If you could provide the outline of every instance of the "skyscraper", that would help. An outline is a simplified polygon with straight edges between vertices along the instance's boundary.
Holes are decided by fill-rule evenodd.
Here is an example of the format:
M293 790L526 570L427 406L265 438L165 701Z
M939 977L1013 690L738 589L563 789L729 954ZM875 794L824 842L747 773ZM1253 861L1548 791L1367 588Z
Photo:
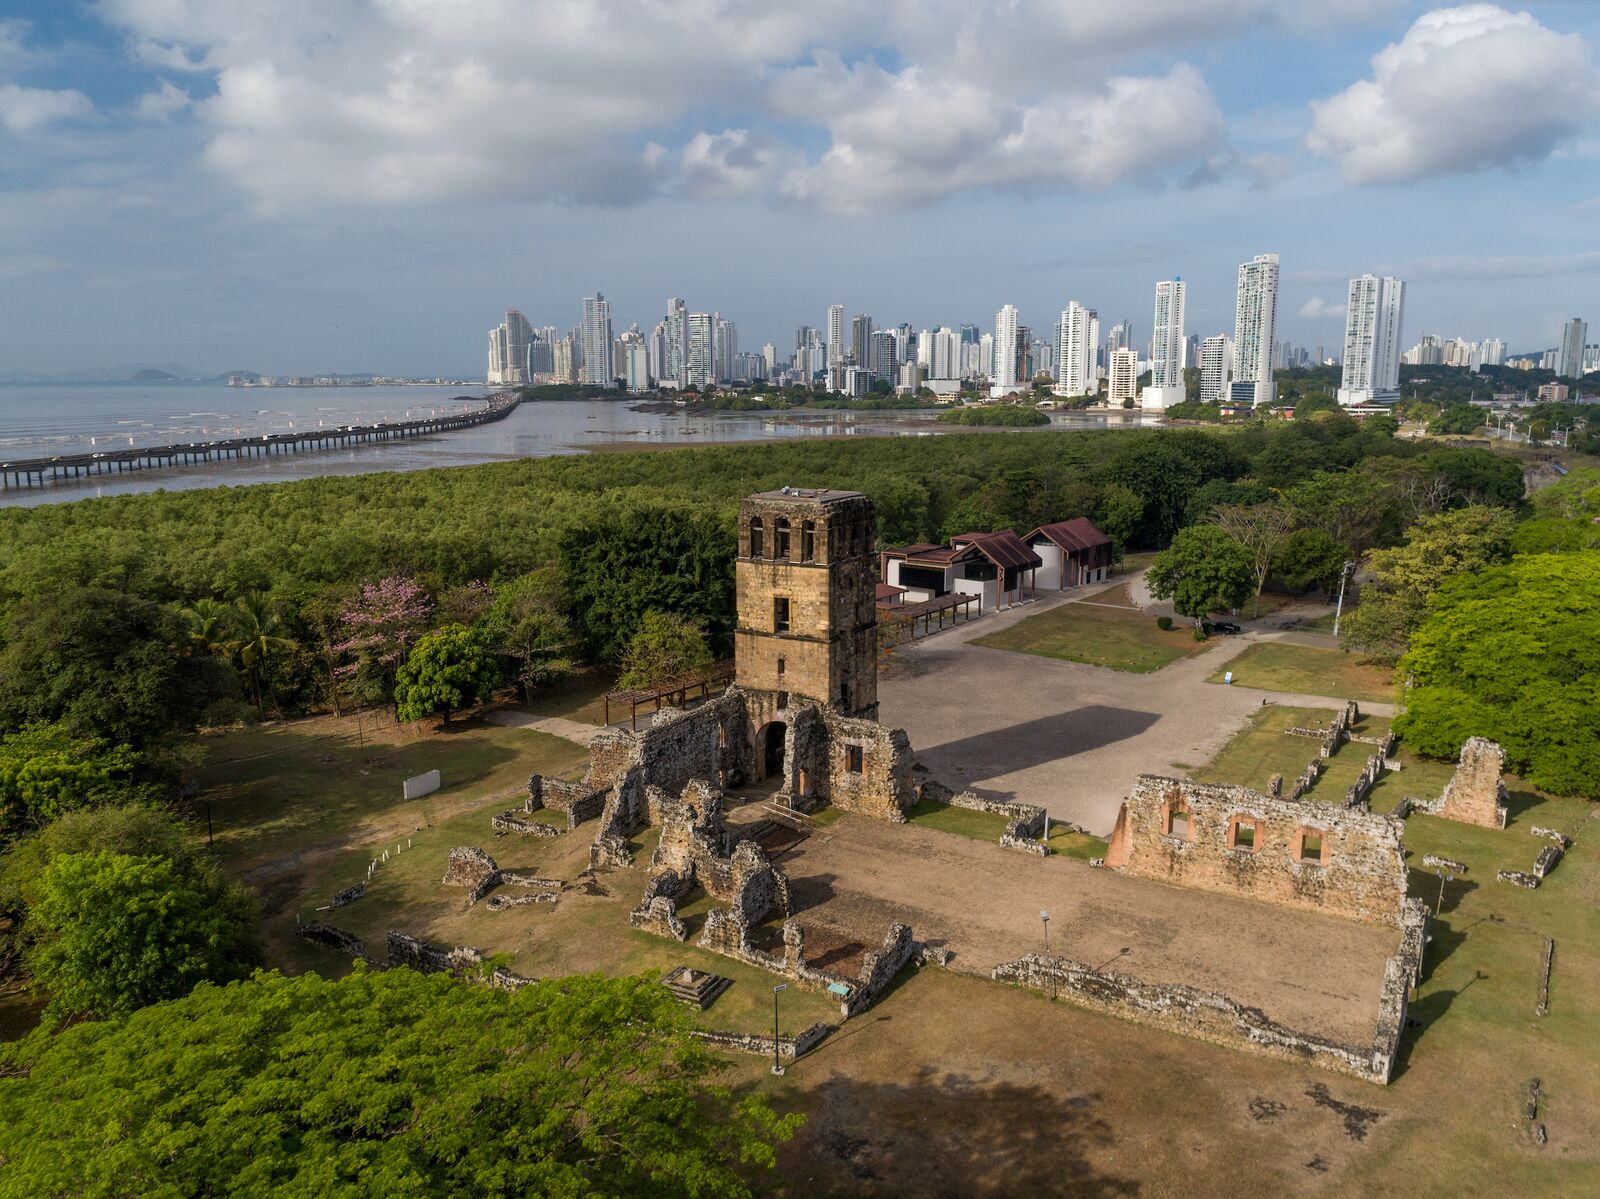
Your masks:
M703 391L715 381L715 315L710 313L689 313L686 320L687 336L687 353L685 369L687 384Z
M993 361L991 379L991 395L998 398L1016 390L1018 374L1017 339L1018 321L1018 309L1010 304L1005 304L997 311L993 339Z
M716 382L721 383L732 381L738 375L736 363L738 354L736 328L734 322L723 319L719 314L714 314L715 350L715 366L714 377Z
M614 377L611 373L612 359L612 335L609 304L598 291L593 297L586 297L583 301L582 345L583 349L582 383L608 387L613 385Z
M827 364L830 368L842 365L844 354L844 305L835 303L828 308L826 329L827 347Z
M683 300L675 297L669 299L665 323L665 363L660 382L673 388L682 388L687 382L688 342L687 306Z
M1487 338L1480 343L1479 352L1480 364L1490 366L1500 366L1504 364L1505 344L1502 339L1494 338Z
M1587 325L1582 319L1575 317L1564 324L1557 354L1555 369L1559 377L1581 378L1585 342L1587 333Z
M1234 345L1234 380L1231 393L1233 401L1258 406L1272 403L1277 396L1272 371L1275 342L1275 321L1279 274L1279 255L1262 254L1239 266Z
M1156 283L1153 334L1151 350L1151 381L1143 393L1142 406L1146 408L1163 409L1185 402L1183 374L1185 343L1184 326L1186 287L1181 278Z
M1200 344L1199 361L1201 373L1200 402L1210 404L1219 404L1228 397L1228 385L1232 367L1231 345L1226 335L1220 334L1206 339Z
M954 380L961 377L962 369L961 357L962 343L959 336L954 330L940 329L934 336L930 378L937 380Z
M1338 400L1341 405L1370 404L1376 402L1393 402L1399 399L1399 373L1405 285L1401 279L1366 274L1349 282L1343 366ZM1467 354L1463 350L1461 365L1466 365Z
M530 383L530 347L532 340L532 329L526 318L518 309L508 309L503 322L489 333L489 354L486 381L488 385L512 386Z
M1063 310L1058 327L1059 339L1056 355L1058 384L1055 390L1060 395L1072 397L1090 394L1098 388L1095 361L1098 335L1097 322L1091 312L1074 300Z
M873 330L873 320L869 314L857 314L852 318L851 327L849 353L855 365L864 369L868 366L870 341Z
M871 333L868 344L868 356L863 364L871 374L874 382L884 380L892 384L896 381L898 360L898 336L895 330L877 330Z

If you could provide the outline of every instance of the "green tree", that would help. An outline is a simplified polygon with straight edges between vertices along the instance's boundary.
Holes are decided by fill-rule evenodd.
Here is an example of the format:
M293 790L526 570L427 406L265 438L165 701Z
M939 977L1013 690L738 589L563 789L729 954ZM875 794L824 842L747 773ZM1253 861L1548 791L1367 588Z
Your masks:
M1168 549L1157 555L1146 577L1151 594L1158 599L1171 599L1177 612L1196 621L1197 633L1201 621L1208 613L1220 609L1236 609L1250 597L1255 586L1255 576L1250 552L1218 526L1204 525L1182 529Z
M1412 682L1403 712L1394 727L1418 752L1441 758L1453 758L1466 737L1480 734L1502 744L1510 767L1537 786L1555 793L1600 798L1600 639L1600 551L1520 556L1505 564L1457 576L1438 590L1397 671Z
M226 652L226 644L232 632L232 613L229 606L210 596L199 598L178 612L185 626L194 652L208 655Z
M1390 549L1369 551L1364 564L1373 581L1362 589L1361 604L1347 618L1345 640L1349 646L1389 660L1397 659L1425 617L1429 598L1451 579L1508 560L1515 519L1503 509L1479 506L1447 511L1422 518L1409 529L1404 544Z
M1143 499L1131 489L1119 483L1109 483L1102 488L1093 510L1093 523L1113 541L1118 553L1137 538L1141 531L1145 507Z
M528 700L536 689L566 677L576 668L577 641L566 616L558 571L550 567L518 577L496 588L494 599L482 622L494 649L505 661L504 673L516 683L520 698Z
M102 852L63 855L52 860L39 877L26 914L32 942L25 959L35 986L50 996L47 1014L55 1019L81 1015L110 1016L186 993L197 981L242 978L252 963L253 936L248 913L217 906L215 894L184 875L171 859Z
M512 992L404 969L358 970L342 979L264 974L228 987L209 986L122 1018L35 1035L0 1050L0 1153L10 1190L29 1195L298 1196L339 1199L385 1194L521 1197L653 1196L663 1199L740 1199L803 1120L779 1115L758 1095L738 1096L715 1078L726 1066L688 1034L689 1017L653 979L584 976L539 982Z
M1490 504L1512 509L1521 509L1525 490L1521 463L1479 448L1451 448L1430 451L1421 457L1422 464L1446 480L1456 504Z
M398 720L416 721L438 713L446 724L452 711L489 698L502 675L485 631L452 623L420 637L397 672L395 699Z
M1464 403L1446 405L1428 424L1428 432L1433 435L1466 435L1474 433L1483 428L1485 421L1484 411Z
M1249 552L1255 579L1255 615L1260 616L1260 594L1268 575L1291 535L1295 515L1286 505L1276 502L1249 505L1223 505L1213 512L1210 520Z
M136 794L153 797L153 786L133 782L140 758L128 745L112 746L93 738L77 736L61 724L31 724L14 733L0 736L0 842L50 821L68 810L99 806Z
M210 704L238 695L237 680L227 665L211 657L187 654L190 637L177 615L148 600L96 588L77 588L20 603L11 613L0 658L0 730L32 722L62 722L75 735L141 749L175 731L192 727Z
M723 516L678 508L643 507L573 529L560 543L561 568L576 630L593 660L617 662L648 611L676 611L703 622L714 645L725 650L730 643L734 616L733 561L736 547L731 509Z
M623 688L645 690L681 678L701 675L710 669L714 660L703 628L696 622L677 613L648 612L624 653L618 685Z
M1324 593L1330 595L1337 589L1344 563L1353 557L1349 548L1338 543L1320 529L1298 529L1290 534L1276 560L1273 574L1292 590L1301 591L1315 584L1321 587Z
M251 591L240 597L234 605L230 617L231 637L225 644L226 649L237 656L247 675L252 681L259 717L265 721L264 693L271 692L270 662L273 655L297 649L297 643L286 634L287 629L270 596L260 591ZM278 706L275 693L273 695L274 708Z

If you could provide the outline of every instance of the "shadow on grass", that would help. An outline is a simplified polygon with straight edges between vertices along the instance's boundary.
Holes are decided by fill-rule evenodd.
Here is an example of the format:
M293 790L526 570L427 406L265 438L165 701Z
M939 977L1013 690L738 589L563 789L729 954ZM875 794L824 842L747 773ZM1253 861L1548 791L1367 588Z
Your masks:
M1469 893L1478 889L1480 884L1472 880L1455 876L1441 886L1441 876L1436 870L1408 867L1407 894L1422 899L1434 916L1455 911Z
M1434 991L1420 998L1410 1006L1393 1077L1398 1080L1408 1070L1413 1049L1422 1036L1449 1011L1459 997L1478 982L1489 978L1481 971L1475 971L1473 978L1457 989Z
M1510 827L1519 823L1522 816L1546 802L1537 792L1522 790L1508 790L1507 801L1507 826Z
M868 1082L840 1075L828 1078L802 1096L808 1123L779 1154L780 1194L877 1195L1068 1195L1102 1199L1140 1194L1139 1182L1100 1172L1089 1166L1089 1152L1113 1144L1111 1125L1096 1112L1101 1100L1096 1092L1061 1097L1033 1085L1001 1084L926 1067L907 1083Z

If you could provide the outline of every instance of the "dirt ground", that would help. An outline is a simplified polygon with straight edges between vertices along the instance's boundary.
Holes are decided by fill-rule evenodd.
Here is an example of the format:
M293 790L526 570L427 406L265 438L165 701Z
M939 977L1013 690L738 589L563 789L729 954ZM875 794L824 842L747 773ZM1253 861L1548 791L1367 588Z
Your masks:
M911 925L918 939L952 951L951 968L986 978L997 964L1044 948L1044 930L1038 913L1049 910L1049 951L1152 982L1179 983L1219 992L1293 1029L1363 1045L1373 1033L1385 963L1399 944L1395 930L1125 877L1061 856L1037 859L971 838L846 815L777 857L788 877L797 918L807 932L807 960L814 960L819 946L877 946L895 920Z

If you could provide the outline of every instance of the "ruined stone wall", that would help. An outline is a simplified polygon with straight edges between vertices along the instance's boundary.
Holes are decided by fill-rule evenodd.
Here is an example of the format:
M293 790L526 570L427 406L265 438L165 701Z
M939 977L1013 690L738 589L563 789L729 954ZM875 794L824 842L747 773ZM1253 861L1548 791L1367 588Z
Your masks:
M1000 846L1044 856L1050 851L1039 839L1043 834L1046 815L1045 809L1034 805L987 799L970 791L956 792L936 779L926 778L917 784L916 793L919 800L1004 816L1009 822L999 837ZM1077 826L1068 826L1082 832ZM914 767L918 771L926 768Z
M327 924L314 922L298 926L296 932L301 938L351 956L356 959L366 960L366 948L364 942L352 932Z
M875 721L840 716L825 710L821 714L826 739L825 758L818 782L818 794L836 807L896 823L905 822L905 812L917 802L911 775L913 761L909 739L904 730L889 728ZM852 770L852 746L860 750L860 771Z
M759 1055L769 1059L773 1057L773 1036L715 1030L692 1030L690 1035L720 1050ZM777 1055L780 1061L792 1062L818 1044L834 1031L834 1026L818 1021L792 1038L779 1037L777 1041Z
M1406 889L1401 820L1364 811L1276 799L1247 788L1141 775L1119 815L1104 864L1133 875L1366 921L1398 924ZM1322 838L1321 864L1301 859L1303 835ZM1250 846L1236 845L1235 826L1253 825L1254 833ZM1187 827L1174 834L1166 830L1179 827L1172 814L1187 809Z
M1150 983L1067 959L1032 955L995 967L994 979L1015 983L1085 1007L1222 1046L1293 1061L1300 1061L1381 1084L1390 1081L1405 1023L1409 990L1419 978L1427 921L1427 908L1415 900L1408 902L1400 923L1401 939L1395 955L1388 960L1371 1044L1345 1044L1280 1025L1255 1008L1245 1007L1226 996L1182 985Z
M531 812L547 808L565 813L569 831L601 814L609 785L593 786L586 782L571 782L535 774L530 777L524 811ZM616 747L608 747L601 750L602 773L611 767L610 754ZM595 755L591 749L591 772L594 768Z
M903 968L916 957L919 949L909 926L898 923L892 925L879 949L865 955L858 979L860 986L842 1003L842 1012L848 1018L865 1009L888 987Z
M468 903L476 903L500 882L500 871L495 861L482 849L471 847L456 847L449 850L446 872L442 880L443 884L468 888Z
M1504 751L1497 743L1481 737L1471 737L1463 744L1457 768L1439 800L1426 809L1441 817L1490 828L1504 829L1507 817L1507 792L1501 777L1504 766Z

